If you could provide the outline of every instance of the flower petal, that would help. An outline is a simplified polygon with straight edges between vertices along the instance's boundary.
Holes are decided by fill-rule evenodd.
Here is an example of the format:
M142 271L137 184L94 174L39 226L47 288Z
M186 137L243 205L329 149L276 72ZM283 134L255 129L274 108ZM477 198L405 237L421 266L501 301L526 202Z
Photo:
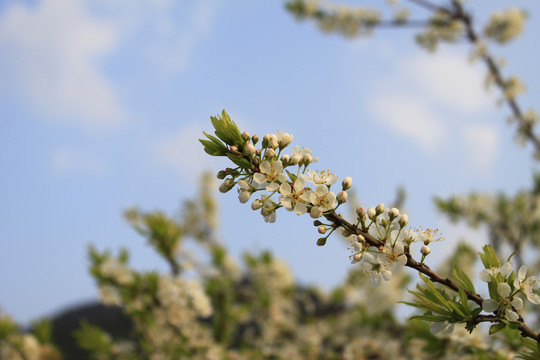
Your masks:
M497 291L501 297L506 298L510 295L511 291L511 288L509 284L505 283L499 283L497 287Z
M307 211L307 206L301 203L297 202L296 203L294 208L294 212L295 210L296 214L301 215L305 214Z
M482 308L487 312L493 312L497 310L499 305L498 302L492 299L487 299L482 302Z

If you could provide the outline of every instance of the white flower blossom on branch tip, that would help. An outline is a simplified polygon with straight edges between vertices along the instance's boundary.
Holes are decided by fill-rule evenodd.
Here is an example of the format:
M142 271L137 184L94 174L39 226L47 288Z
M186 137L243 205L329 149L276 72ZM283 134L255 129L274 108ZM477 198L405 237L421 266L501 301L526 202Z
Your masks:
M521 310L523 306L523 302L520 298L516 297L510 298L511 293L512 291L510 285L506 283L499 283L497 287L497 293L502 298L498 301L493 299L487 299L482 302L482 307L485 311L490 312L494 312L498 310L502 313L504 313L505 318L511 321L516 321L519 319L519 315L517 311Z
M370 275L369 281L372 286L379 286L384 278L386 282L391 279L392 273L389 267L390 263L386 262L386 256L383 254L379 254L376 256L371 253L365 253L362 260L361 265L362 270L367 271Z
M513 264L510 262L506 262L505 264L499 267L494 267L487 269L482 270L479 275L478 278L483 281L486 282L490 282L498 275L496 274L500 274L505 278L509 275L513 268Z
M253 174L254 181L261 186L266 187L266 191L276 191L279 187L282 182L286 181L287 177L283 172L282 162L278 160L278 161L271 162L266 160L261 163L260 168L261 172Z
M310 202L313 206L312 210L317 216L320 212L319 218L325 211L331 210L335 206L336 200L336 195L332 192L329 191L327 186L319 183L316 187L315 191L310 193Z
M337 182L338 178L336 175L328 171L321 171L317 170L316 172L311 170L307 170L308 175L304 174L302 175L305 179L306 180L314 184L320 184L331 185Z
M298 145L294 147L291 157L292 158L294 157L300 160L300 161L306 157L306 155L310 156L312 158L311 163L313 163L317 162L319 158L317 157L312 157L312 152L311 148L306 147L302 147L301 149Z
M540 304L540 296L534 292L538 285L537 279L533 276L526 277L527 271L527 267L523 264L518 271L518 275L514 282L514 286L525 294L530 302L534 304Z
M382 251L385 255L388 262L392 264L396 263L401 266L404 266L407 262L407 258L404 252L404 244L398 242L392 246L390 243L385 244Z
M304 204L310 202L310 197L311 191L305 189L305 182L303 178L300 177L295 180L293 188L288 182L283 182L280 187L279 191L281 195L280 202L287 210L291 211L295 210L296 214L301 215L307 213L307 206Z

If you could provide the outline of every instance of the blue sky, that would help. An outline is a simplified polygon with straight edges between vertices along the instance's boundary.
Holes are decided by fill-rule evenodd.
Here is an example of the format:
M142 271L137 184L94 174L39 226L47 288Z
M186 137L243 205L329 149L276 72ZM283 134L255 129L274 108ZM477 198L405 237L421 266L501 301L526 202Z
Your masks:
M0 3L0 161L3 170L0 179L0 307L22 322L57 311L66 306L97 297L95 287L87 272L86 249L90 243L100 248L129 248L136 269L165 269L160 261L122 219L122 210L134 204L145 210L160 209L174 215L182 200L195 195L198 174L207 169L216 172L228 163L206 156L196 139L210 129L209 117L225 108L242 129L259 135L280 130L294 134L294 145L309 146L321 159L316 168L333 170L339 177L352 176L357 194L367 206L392 200L398 185L405 186L409 194L407 207L411 225L437 226L445 233L447 243L433 245L433 254L452 247L463 235L480 247L485 235L450 225L433 211L431 196L478 191L514 191L530 184L530 171L535 168L528 149L515 146L512 129L505 122L508 110L494 106L497 95L483 90L484 68L467 62L467 45L445 46L434 56L421 51L412 41L413 31L381 30L372 37L350 41L334 35L322 35L311 22L299 23L284 11L281 1L80 1L4 1ZM299 280L328 287L342 279L350 265L347 252L337 238L322 249L314 245L318 235L309 218L281 212L275 224L269 224L230 194L219 194L222 238L238 257L243 251L270 248L290 264ZM527 27L521 39L495 51L509 60L503 72L522 76L528 91L521 99L524 108L537 106L540 92L540 54L536 45L540 31L540 4L525 1L514 1L531 12ZM487 10L507 7L508 1L469 1L479 19L486 19ZM426 13L415 10L414 17L420 18Z

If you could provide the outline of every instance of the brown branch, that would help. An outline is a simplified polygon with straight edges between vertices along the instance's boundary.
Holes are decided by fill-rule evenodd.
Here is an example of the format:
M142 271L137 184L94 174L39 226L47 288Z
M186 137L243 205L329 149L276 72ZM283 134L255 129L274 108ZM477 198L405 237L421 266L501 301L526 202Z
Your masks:
M343 228L352 234L363 236L368 245L381 249L384 245L385 242L376 239L367 232L343 219L341 215L332 210L326 214L324 214L325 218L331 221L335 227L341 227ZM427 276L432 281L443 285L457 292L459 291L459 285L452 281L451 279L440 276L425 264L415 261L409 253L406 253L407 258L407 262L405 266L409 267ZM520 324L519 329L522 336L531 338L536 341L540 341L540 334L528 327L524 322L522 318L519 319ZM468 299L476 303L481 307L484 300L480 295L472 293L464 289ZM478 317L479 322L489 321L494 322L500 321L498 317L494 315L482 315Z
M540 141L536 135L534 134L532 124L523 120L523 112L515 98L504 96L505 101L515 117L522 126L526 138L532 143L536 150L536 151L540 153ZM461 3L456 0L451 0L455 10L454 13L454 17L462 22L465 27L466 37L471 43L476 44L479 39L479 37L473 26L473 23L471 15L465 11ZM494 79L496 84L504 94L507 85L498 66L491 55L485 53L480 56Z
M430 2L426 0L408 0L408 1L413 3L426 9L433 11L439 11L448 13L451 11L443 7L433 4Z

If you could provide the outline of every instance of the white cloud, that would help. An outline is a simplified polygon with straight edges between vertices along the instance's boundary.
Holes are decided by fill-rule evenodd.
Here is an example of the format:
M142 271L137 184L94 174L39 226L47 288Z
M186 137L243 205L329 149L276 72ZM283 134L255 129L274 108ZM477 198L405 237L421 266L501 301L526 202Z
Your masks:
M465 112L475 112L485 110L492 107L495 101L492 96L487 94L484 87L485 70L477 64L468 62L466 54L441 49L436 54L421 54L403 58L398 65L398 70L401 77L416 84L425 94L443 105Z
M486 93L483 87L484 75L482 68L468 62L466 54L454 51L442 50L435 54L425 54L397 57L393 69L377 85L367 105L375 119L394 132L402 135L429 152L440 150L444 147L451 149L463 145L466 158L461 161L476 172L489 175L497 158L500 137L495 127L480 123L478 119L493 108L494 101L493 96ZM459 134L461 138L450 138L446 134Z
M175 171L182 178L186 178L193 181L197 179L203 171L216 169L214 158L205 153L201 144L198 139L203 137L203 129L195 126L187 126L176 133L161 139L154 145L154 156L157 160L159 164Z
M445 125L443 121L433 112L422 98L402 93L389 93L383 89L379 89L368 103L371 112L380 122L394 132L401 134L414 142L427 151L432 152L436 152L444 142Z
M97 176L103 176L107 174L108 170L108 166L103 162L88 154L79 152L67 147L63 147L55 150L50 159L50 163L54 171L63 174L73 174Z
M471 124L463 127L463 138L469 162L476 173L488 175L493 167L498 155L500 140L499 141L500 135L495 126L487 124Z
M108 127L117 123L122 119L123 112L118 102L117 95L111 82L99 67L99 61L114 49L119 35L117 29L110 24L96 19L90 14L84 2L67 0L47 0L31 5L20 3L13 3L4 9L0 17L0 75L3 79L0 90L11 93L16 92L23 97L26 104L38 111L45 111L49 117L61 117L99 127Z

